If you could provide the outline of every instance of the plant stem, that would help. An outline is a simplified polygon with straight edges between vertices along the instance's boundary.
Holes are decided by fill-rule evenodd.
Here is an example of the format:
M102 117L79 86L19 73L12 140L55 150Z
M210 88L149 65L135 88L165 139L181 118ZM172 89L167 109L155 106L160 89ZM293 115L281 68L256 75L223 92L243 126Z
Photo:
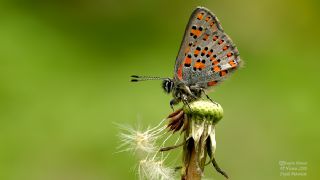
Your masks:
M202 173L201 172L197 166L197 156L194 145L191 151L190 160L188 166L186 170L186 175L181 179L186 180L201 180Z

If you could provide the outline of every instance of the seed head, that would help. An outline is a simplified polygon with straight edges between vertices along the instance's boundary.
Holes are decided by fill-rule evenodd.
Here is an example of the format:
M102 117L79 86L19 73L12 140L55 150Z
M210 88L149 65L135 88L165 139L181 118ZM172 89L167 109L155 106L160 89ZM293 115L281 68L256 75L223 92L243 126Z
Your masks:
M147 129L143 131L141 130L137 130L131 127L129 127L121 126L122 131L119 135L121 143L119 147L120 151L129 151L141 153L145 153L147 154L155 152L157 149L156 145L155 147L155 142L157 138L161 135L160 132L165 128L151 128L153 129L147 128Z
M164 164L163 160L157 160L159 161L152 159L145 159L140 161L139 166L138 175L139 173L139 179L144 180L142 179L153 180L173 180L175 171L173 168L166 167Z

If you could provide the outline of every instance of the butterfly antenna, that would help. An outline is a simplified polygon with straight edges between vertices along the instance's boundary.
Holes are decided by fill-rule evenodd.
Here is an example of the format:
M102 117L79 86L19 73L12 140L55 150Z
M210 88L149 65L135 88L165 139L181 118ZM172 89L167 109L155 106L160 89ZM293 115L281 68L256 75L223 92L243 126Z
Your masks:
M131 81L132 82L146 81L149 80L163 80L168 78L159 77L147 76L132 75L131 78L132 78Z

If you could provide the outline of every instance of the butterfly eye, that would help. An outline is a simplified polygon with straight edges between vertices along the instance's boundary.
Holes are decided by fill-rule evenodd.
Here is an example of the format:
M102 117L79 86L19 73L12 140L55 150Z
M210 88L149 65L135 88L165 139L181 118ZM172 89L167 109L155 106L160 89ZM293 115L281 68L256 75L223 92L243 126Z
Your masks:
M172 91L174 83L171 79L165 79L164 81L163 79L162 86L165 91L165 92L170 93Z

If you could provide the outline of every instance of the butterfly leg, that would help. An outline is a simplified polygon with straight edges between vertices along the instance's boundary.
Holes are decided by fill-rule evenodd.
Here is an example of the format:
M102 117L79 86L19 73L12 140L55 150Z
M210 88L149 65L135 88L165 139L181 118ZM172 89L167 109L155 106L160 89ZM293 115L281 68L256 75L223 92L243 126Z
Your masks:
M192 110L188 102L186 100L185 104L186 103L191 112L192 112Z
M175 99L172 99L170 102L170 106L173 111L174 111L174 107L173 106L179 103L179 100Z
M203 95L204 93L207 98L208 99L213 103L216 105L219 105L215 102L208 96L203 88L201 88L201 90L203 93Z
M187 105L190 111L192 112L192 110L188 102L188 99L186 95L183 95L182 98L182 102L186 105Z

